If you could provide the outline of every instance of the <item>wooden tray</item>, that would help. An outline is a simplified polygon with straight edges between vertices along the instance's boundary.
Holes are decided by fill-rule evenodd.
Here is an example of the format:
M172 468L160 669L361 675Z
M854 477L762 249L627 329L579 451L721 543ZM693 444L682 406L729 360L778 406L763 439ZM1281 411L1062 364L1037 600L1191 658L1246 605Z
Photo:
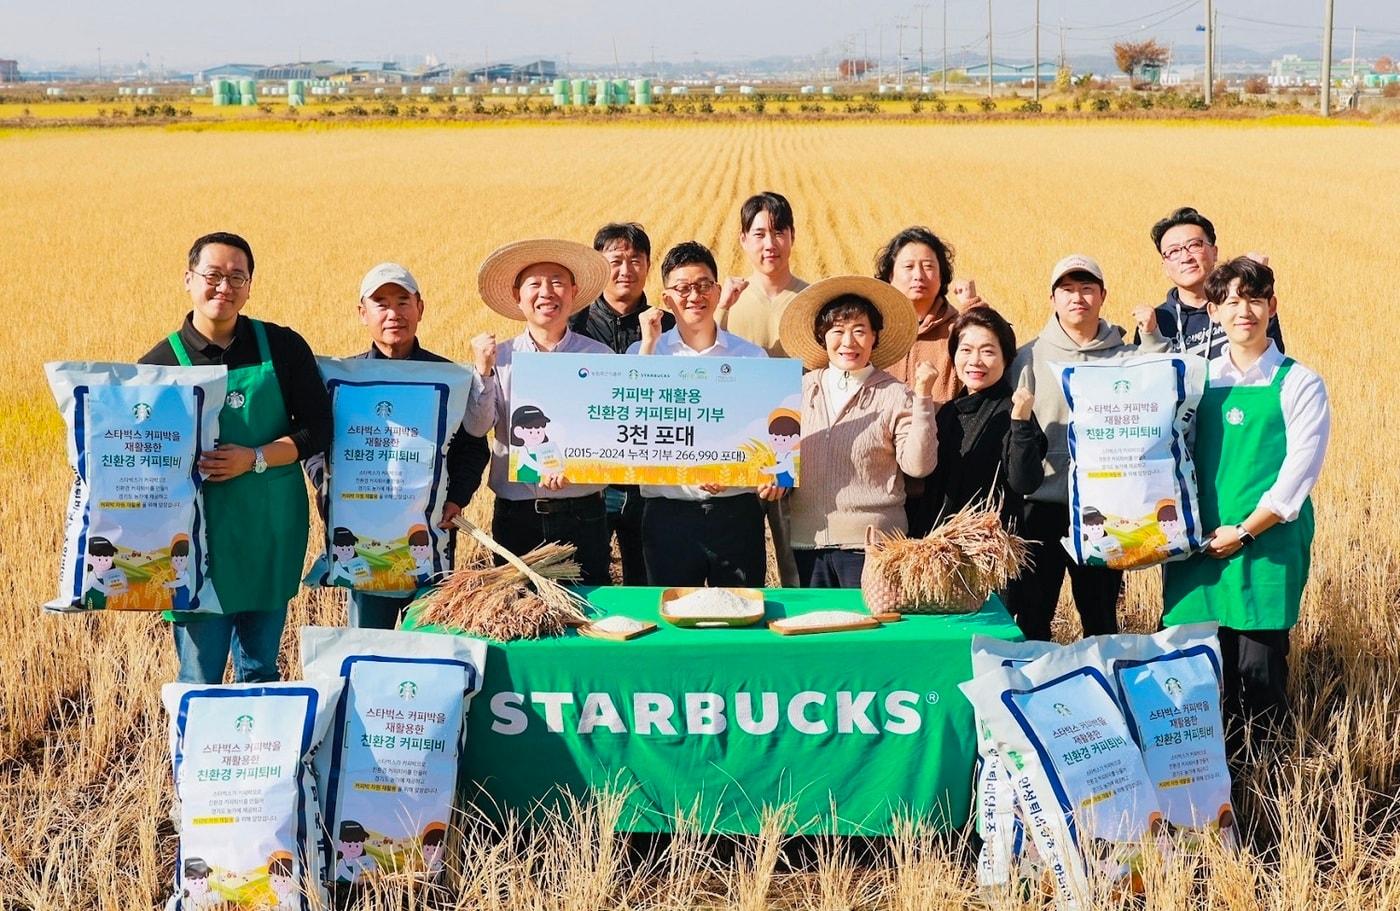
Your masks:
M628 641L654 631L658 628L656 623L642 621L645 626L634 632L626 633L596 629L591 623L578 626L577 630L580 636L602 640L619 641Z
M781 620L770 621L768 625L769 630L783 636L790 636L832 632L839 632L879 628L883 624L873 616L866 619L835 625L795 627L788 627L783 625Z
M734 617L678 617L670 615L665 608L673 600L703 589L693 587L666 588L661 595L660 615L663 620L679 628L726 628L751 626L764 618L764 596L760 590L749 588L731 588L727 590L750 602L753 606L751 613Z

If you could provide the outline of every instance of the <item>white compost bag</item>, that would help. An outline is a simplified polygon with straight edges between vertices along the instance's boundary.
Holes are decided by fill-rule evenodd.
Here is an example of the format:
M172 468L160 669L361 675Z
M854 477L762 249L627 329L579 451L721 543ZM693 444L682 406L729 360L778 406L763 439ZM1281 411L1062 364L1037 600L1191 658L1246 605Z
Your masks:
M180 818L179 852L175 871L175 889L166 911L193 911L197 909L303 911L327 907L328 894L321 888L318 873L322 866L322 830L311 758L329 728L343 685L340 680L226 685L166 684L161 693L170 721L170 746Z
M1149 832L1165 837L1166 829L1152 783L1118 705L1112 683L1104 676L1096 645L1092 640L1061 648L1020 668L997 667L960 686L989 728L1029 828L1058 905L1064 909L1090 909L1095 902L1090 873L1127 886L1140 863L1140 847Z
M324 819L335 850L326 856L325 881L354 883L378 871L420 871L433 875L442 870L444 843L451 817L471 697L481 688L488 646L483 641L450 635L359 629L304 627L301 632L303 671L308 679L344 678L346 685L338 706L332 734L315 761L323 785Z
M1067 431L1070 456L1069 495L1071 525L1063 545L1078 564L1132 570L1187 557L1202 545L1205 533L1200 524L1195 471L1188 437L1205 384L1206 360L1195 355L1138 355L1105 361L1056 365L1071 415Z
M174 367L86 362L55 362L44 365L49 383L65 422L68 460L75 476L68 508L58 596L44 606L51 611L74 611L99 609L217 613L219 604L209 577L201 477L197 468L198 452L214 448L227 380L225 367Z
M978 879L981 886L995 886L1010 883L1015 865L1024 863L1034 867L1039 861L1032 842L1027 838L1023 813L1016 802L1012 784L998 753L991 729L984 721L974 702L974 720L978 733L978 756L976 780L976 828L982 843L978 856ZM974 636L971 645L972 672L974 677L1000 667L1021 667L1062 647L1056 643L1043 641L1013 642L986 636Z
M469 369L450 363L379 359L317 358L332 403L333 437L327 455L308 461L308 470L323 492L326 512L324 550L304 580L306 585L350 588L377 594L410 594L450 568L448 553L451 532L440 529L448 482L445 456L450 441L463 422L474 375Z
M1130 732L1138 744L1167 822L1176 828L1218 831L1224 844L1234 847L1236 834L1221 708L1221 662L1216 623L1173 626L1150 636L1120 635L1097 637L1098 648L1114 682Z

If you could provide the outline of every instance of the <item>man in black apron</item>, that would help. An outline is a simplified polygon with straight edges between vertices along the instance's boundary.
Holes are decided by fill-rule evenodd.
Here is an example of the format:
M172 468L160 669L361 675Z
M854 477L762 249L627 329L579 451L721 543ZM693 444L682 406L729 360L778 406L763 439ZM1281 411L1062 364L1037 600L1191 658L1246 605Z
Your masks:
M171 618L182 682L220 683L232 651L235 682L261 682L279 679L277 659L289 601L298 591L307 545L309 514L307 491L298 461L325 449L330 440L331 420L329 399L310 347L294 330L239 315L250 298L254 264L251 248L243 238L226 232L201 236L190 249L184 281L194 307L181 326L142 357L141 363L174 366L225 365L228 369L228 392L220 418L218 448L201 454L198 468L203 477L210 576L221 605L221 615Z

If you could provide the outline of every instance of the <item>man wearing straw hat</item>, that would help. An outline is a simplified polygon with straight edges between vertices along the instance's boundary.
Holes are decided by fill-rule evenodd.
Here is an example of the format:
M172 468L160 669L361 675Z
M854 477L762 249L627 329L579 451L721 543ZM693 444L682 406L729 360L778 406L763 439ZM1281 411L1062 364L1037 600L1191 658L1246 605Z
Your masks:
M917 336L916 318L904 295L885 282L865 276L840 276L815 283L798 294L782 315L779 332L785 352L802 360L809 371L803 376L801 441L803 465L801 483L791 496L791 528L793 549L802 587L860 587L868 529L885 534L906 531L904 476L923 478L935 469L937 457L934 387L938 372L930 363L919 361L909 388L883 369L903 359Z
M504 317L526 323L526 331L499 345L492 334L482 334L472 341L479 353L488 395L495 395L496 419L488 484L496 496L491 533L498 543L519 556L548 541L575 545L584 585L609 584L608 528L601 485L572 485L564 475L543 473L535 484L509 480L511 428L511 380L513 356L516 352L612 354L609 348L569 329L569 318L598 297L608 280L609 266L602 254L585 245L553 238L514 242L497 249L483 262L478 274L478 291L487 306Z

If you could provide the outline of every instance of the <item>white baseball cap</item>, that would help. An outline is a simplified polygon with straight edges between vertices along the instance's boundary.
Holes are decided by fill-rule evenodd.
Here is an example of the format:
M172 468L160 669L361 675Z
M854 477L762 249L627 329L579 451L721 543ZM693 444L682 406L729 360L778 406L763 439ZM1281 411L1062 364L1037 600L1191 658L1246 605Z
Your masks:
M1083 254L1071 254L1058 261L1053 268L1050 284L1052 290L1064 276L1073 272L1085 272L1095 277L1100 284L1104 284L1104 276L1101 268L1095 260Z
M362 300L367 297L384 284L396 284L413 294L420 294L419 287L413 276L406 268L399 264L391 262L384 262L375 266L368 271L361 282L359 295Z

